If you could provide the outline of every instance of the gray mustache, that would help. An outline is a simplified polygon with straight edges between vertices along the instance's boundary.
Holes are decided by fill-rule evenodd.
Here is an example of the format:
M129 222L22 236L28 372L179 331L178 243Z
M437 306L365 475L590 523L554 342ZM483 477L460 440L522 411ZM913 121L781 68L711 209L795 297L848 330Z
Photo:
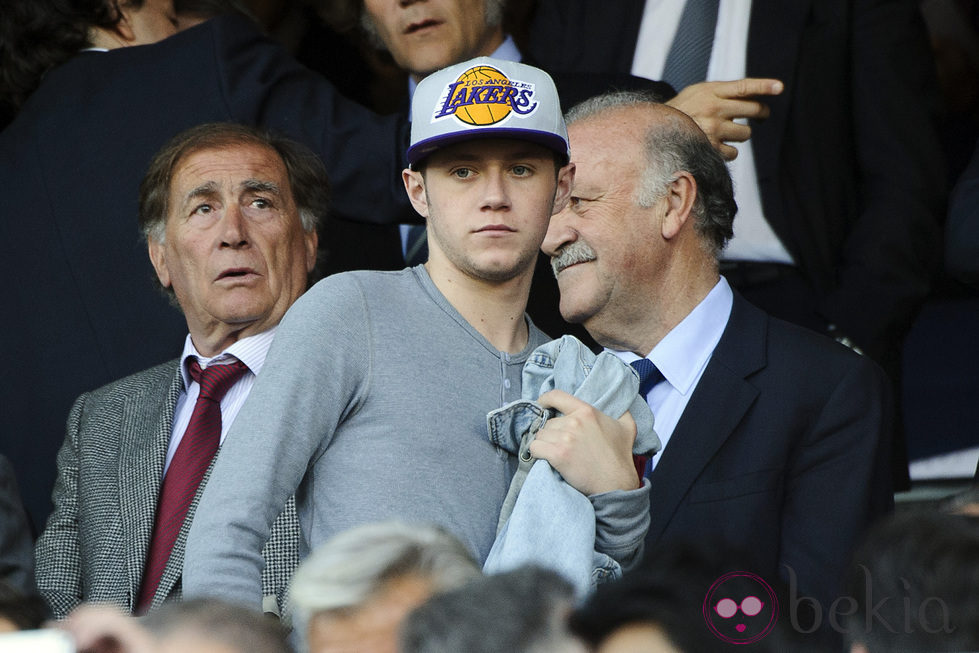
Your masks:
M594 260L596 256L593 250L584 241L578 240L563 247L558 255L552 258L551 263L553 271L556 277L561 271L567 267L575 264Z

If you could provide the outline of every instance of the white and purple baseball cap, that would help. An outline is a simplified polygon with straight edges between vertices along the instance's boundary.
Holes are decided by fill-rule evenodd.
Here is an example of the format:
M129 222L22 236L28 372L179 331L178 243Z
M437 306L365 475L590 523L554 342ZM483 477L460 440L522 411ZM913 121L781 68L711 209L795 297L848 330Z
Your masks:
M557 91L550 76L542 70L528 65L486 57L480 57L439 70L423 79L416 88L412 102L412 120L410 145L406 153L409 164L414 165L436 150L452 143L481 138L504 138L530 141L551 149L563 157L566 163L569 159L568 137Z

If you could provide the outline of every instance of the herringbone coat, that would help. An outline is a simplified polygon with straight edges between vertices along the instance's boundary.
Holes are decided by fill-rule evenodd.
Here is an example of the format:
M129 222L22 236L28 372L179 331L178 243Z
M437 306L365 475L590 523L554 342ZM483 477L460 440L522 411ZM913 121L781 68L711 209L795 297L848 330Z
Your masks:
M138 599L144 563L149 546L176 404L183 388L177 360L127 377L79 397L70 411L66 438L57 457L58 475L53 495L55 508L35 548L37 586L56 616L63 617L82 601L110 602L132 612ZM271 597L280 605L298 559L299 525L291 497L272 529L271 537L263 552L266 563L263 580L266 610L273 608ZM210 474L209 468L177 538L151 607L180 596L185 539L201 492Z

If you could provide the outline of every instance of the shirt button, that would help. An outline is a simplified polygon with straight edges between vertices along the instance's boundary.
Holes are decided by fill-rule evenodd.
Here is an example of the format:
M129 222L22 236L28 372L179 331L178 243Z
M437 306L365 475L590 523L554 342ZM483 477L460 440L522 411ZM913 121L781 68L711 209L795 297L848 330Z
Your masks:
M508 389L510 388L511 384L510 380L508 379L504 379L504 387Z

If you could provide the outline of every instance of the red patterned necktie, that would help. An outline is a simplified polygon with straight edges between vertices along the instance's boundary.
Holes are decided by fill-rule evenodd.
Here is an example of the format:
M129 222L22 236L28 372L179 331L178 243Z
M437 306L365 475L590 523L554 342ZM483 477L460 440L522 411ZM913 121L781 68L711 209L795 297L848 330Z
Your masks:
M200 391L189 422L163 480L157 507L153 535L145 563L142 585L135 612L142 613L150 607L175 542L184 522L189 507L219 445L222 425L220 403L224 395L249 368L237 359L234 363L211 365L202 370L196 358L191 357L188 363L189 375L200 385Z

